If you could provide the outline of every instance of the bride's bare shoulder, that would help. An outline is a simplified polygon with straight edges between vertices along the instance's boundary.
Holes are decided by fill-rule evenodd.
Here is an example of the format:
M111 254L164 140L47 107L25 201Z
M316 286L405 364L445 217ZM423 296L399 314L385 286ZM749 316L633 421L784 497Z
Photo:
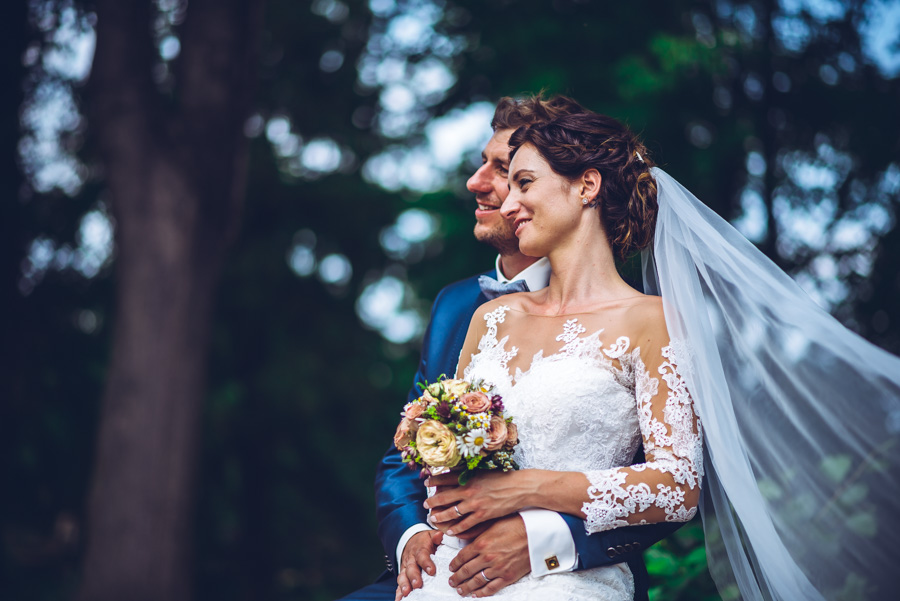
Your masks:
M658 340L668 337L662 300L659 296L641 295L634 299L626 312L625 319L629 330L633 331L638 339L654 339Z
M477 308L473 316L473 321L483 322L485 316L494 312L503 306L507 309L520 310L521 299L515 298L527 293L517 293L500 296L484 303Z
M533 304L532 297L536 294L533 292L518 292L504 295L486 302L480 306L476 312L476 315L485 315L494 311L502 306L515 311L527 312L529 304Z

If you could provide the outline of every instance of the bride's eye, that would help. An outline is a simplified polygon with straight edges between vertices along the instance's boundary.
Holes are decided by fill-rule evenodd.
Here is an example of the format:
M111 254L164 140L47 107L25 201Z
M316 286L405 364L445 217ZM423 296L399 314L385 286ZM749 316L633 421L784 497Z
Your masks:
M525 190L525 188L534 180L532 180L528 178L520 178L518 182L517 183L520 189Z

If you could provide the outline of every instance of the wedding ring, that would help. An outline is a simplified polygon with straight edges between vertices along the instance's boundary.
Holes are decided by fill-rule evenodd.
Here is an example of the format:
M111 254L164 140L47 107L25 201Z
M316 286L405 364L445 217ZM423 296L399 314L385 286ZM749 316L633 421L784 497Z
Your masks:
M484 570L481 570L480 574L481 576L485 581L485 583L487 583L491 581L493 579L488 578L485 574Z
M462 515L460 511L459 512L458 506L454 505L453 509L455 510L459 518L460 517L461 519Z

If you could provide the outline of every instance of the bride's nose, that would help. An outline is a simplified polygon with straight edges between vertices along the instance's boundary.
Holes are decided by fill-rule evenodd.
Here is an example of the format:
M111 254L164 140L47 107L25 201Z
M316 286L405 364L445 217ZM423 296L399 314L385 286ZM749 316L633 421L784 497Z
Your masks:
M520 195L518 191L512 188L500 208L501 215L507 219L512 219L521 207L520 200Z

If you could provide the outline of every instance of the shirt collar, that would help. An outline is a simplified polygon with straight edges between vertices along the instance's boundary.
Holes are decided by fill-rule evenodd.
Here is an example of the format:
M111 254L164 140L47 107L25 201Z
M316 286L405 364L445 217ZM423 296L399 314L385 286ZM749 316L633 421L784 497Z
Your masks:
M549 261L546 257L540 259L515 276L512 280L508 278L502 273L501 268L500 256L498 256L495 263L497 275L497 280L502 284L517 280L524 280L528 286L529 291L534 291L542 289L548 285L551 271Z

